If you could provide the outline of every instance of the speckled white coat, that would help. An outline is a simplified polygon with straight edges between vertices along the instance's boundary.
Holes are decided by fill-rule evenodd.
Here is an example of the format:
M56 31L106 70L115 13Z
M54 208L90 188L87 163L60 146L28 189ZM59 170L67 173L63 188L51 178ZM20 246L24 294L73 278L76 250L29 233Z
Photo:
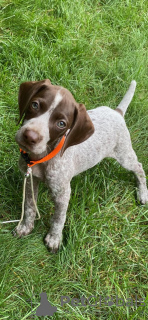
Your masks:
M115 159L125 168L134 172L137 177L138 183L138 196L142 204L145 204L148 200L148 190L147 190L145 174L143 170L142 165L138 162L137 157L132 147L129 131L126 126L124 118L117 111L105 106L103 106L89 111L87 111L94 125L95 130L94 134L85 141L77 145L67 148L62 157L59 152L53 159L42 164L35 165L33 168L34 186L35 193L37 198L38 181L40 180L44 181L50 189L55 203L55 211L52 217L50 230L46 237L45 241L47 245L52 251L56 251L59 247L62 236L62 232L64 225L71 191L70 182L74 176L94 166L106 157L111 157ZM17 232L20 236L28 234L34 228L35 210L31 198L30 186L28 180L28 188L26 194L25 215L25 219L21 225L17 228ZM136 85L135 81L132 81L131 85L122 101L118 107L124 115L134 93ZM23 172L26 170L26 165L23 159L20 157L20 167Z

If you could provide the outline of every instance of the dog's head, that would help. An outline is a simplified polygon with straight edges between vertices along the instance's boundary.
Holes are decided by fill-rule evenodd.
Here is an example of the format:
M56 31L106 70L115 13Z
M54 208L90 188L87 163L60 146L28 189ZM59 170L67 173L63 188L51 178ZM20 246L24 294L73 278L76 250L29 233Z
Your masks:
M61 153L61 156L67 148L73 145L79 144L89 138L94 133L94 127L83 104L78 104L70 92L66 89L62 87L52 85L49 79L41 81L25 82L20 85L18 101L20 114L19 123L23 117L23 125L18 131L15 138L20 147L29 153L32 153L38 155L46 151L48 145L52 145L62 137L68 131Z

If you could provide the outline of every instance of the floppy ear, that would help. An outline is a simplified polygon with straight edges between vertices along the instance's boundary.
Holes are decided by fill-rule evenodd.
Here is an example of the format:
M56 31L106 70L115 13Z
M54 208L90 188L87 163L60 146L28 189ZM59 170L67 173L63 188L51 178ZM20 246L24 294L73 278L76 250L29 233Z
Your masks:
M26 109L31 98L45 86L46 87L50 85L52 85L51 84L50 80L46 79L47 80L39 81L35 81L25 82L20 85L18 99L19 109L20 113L20 117L18 123L18 125L23 116Z
M67 136L64 144L61 151L61 156L62 156L65 150L69 147L73 145L75 145L85 141L87 139L94 133L94 127L92 122L88 114L84 105L82 104L78 104L75 108L74 116L74 120L69 132Z

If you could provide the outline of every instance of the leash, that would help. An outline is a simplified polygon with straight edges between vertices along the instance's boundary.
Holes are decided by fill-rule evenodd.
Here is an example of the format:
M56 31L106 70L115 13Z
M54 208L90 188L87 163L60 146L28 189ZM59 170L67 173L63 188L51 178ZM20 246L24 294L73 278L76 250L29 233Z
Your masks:
M38 218L34 220L39 220L41 217L36 203L34 193L33 182L32 167L37 164L45 162L51 159L57 155L62 148L64 144L65 140L65 136L64 135L60 142L52 152L51 152L46 156L41 159L36 161L30 160L30 159L27 153L21 149L20 148L20 152L22 156L27 164L27 171L24 176L23 193L22 208L21 219L19 220L3 221L2 223L0 220L0 224L4 224L8 223L19 222L17 227L19 227L22 221L23 221L24 215L25 196L26 192L26 183L28 178L30 177L31 189L32 197L36 212L38 216Z
M36 213L38 214L38 218L34 220L39 220L41 217L36 203L34 194L33 181L32 171L31 167L28 167L26 174L24 176L23 192L23 196L22 207L21 219L20 219L17 227L19 227L22 221L23 221L24 215L24 209L25 201L26 187L26 183L28 178L30 177L31 186L31 190L33 202L35 207Z

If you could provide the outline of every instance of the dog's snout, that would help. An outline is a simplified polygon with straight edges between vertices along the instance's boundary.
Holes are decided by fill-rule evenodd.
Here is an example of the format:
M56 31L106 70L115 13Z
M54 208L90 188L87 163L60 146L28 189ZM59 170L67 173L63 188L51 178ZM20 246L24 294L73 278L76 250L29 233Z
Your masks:
M25 142L29 144L32 144L33 145L39 142L40 138L39 139L39 135L36 131L30 130L26 129L28 130L25 130L24 134L23 134Z

